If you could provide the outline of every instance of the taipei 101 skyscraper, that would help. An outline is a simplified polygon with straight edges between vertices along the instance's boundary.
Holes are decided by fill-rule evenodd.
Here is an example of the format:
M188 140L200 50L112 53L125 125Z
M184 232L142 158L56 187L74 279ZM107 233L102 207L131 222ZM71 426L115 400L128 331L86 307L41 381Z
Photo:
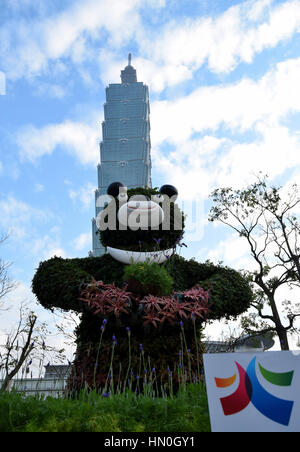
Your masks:
M128 57L128 65L121 72L121 83L110 84L106 89L106 101L104 105L104 120L102 124L102 141L100 145L100 162L98 166L98 187L95 192L95 202L96 218L101 209L97 205L97 199L105 193L110 183L117 181L121 182L129 188L151 186L151 161L150 122L149 91L147 86L137 80L136 71L131 64L131 53ZM93 250L90 254L94 256L100 256L106 252L100 241L100 235L97 231L96 221L93 217L92 224Z

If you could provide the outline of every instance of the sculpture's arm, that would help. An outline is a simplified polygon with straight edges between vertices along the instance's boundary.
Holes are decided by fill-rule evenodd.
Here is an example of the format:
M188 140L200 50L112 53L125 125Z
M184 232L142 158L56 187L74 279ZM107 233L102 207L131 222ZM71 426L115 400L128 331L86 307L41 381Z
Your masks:
M83 270L70 259L64 259L56 257L40 263L32 282L32 289L38 300L46 309L59 308L67 311L72 310L77 312L81 312L81 305L78 301L81 285L91 280L92 276L87 272Z
M123 273L124 265L114 260L110 255L107 254L100 257L94 257L66 259L56 257L40 263L32 282L32 288L40 303L47 309L60 308L67 311L72 310L78 312L82 312L82 305L78 300L82 286L93 279L100 280L106 283L114 283L118 285L123 283Z
M217 266L214 273L206 279L198 282L203 288L209 290L211 303L212 303L209 318L212 319L230 318L235 317L247 311L253 298L253 294L246 279L238 272L230 268Z
M217 319L235 317L248 309L253 296L251 289L246 279L237 271L221 265L214 265L212 262L200 263L194 260L186 260L181 257L174 257L167 266L168 270L173 277L176 290L184 290L198 284L205 289L209 290L211 307L209 319Z

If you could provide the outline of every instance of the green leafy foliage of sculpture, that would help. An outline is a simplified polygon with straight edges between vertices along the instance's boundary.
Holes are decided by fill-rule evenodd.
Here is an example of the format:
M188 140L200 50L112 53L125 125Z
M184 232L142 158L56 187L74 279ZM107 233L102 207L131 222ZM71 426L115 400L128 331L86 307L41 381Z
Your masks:
M190 381L200 376L201 356L201 331L206 321L235 317L247 310L252 299L252 293L247 281L236 271L221 265L215 265L211 262L201 263L179 257L176 253L169 256L162 266L151 262L138 263L126 266L108 254L98 257L67 259L56 257L40 263L32 283L32 288L40 303L47 309L59 308L64 311L73 311L81 314L81 321L76 331L77 350L70 385L75 391L85 387L98 389L108 384L108 378L113 386L121 379L126 385L132 376L136 374L135 386L140 381L142 368L153 366L156 380L162 385L168 382L171 372L174 382L178 383L182 375L183 355L186 360ZM170 230L159 228L155 230L112 230L100 231L103 244L138 251L158 251L177 247L183 235L184 216L176 204L169 200L164 218L168 218L168 207L170 214ZM139 194L149 197L160 193L155 189L142 188L127 191L130 197ZM177 219L183 228L178 228ZM141 367L142 360L148 363ZM164 186L176 190L173 186Z
M165 267L174 281L170 295L135 294L128 292L124 286L124 265L116 261L108 254L98 258L64 259L56 257L41 263L33 279L32 288L40 303L47 309L59 308L65 311L71 310L81 314L81 322L76 332L77 338L77 349L71 386L79 390L83 387L104 387L110 372L112 337L116 336L118 343L114 350L114 361L113 376L125 378L129 364L134 374L139 375L140 352L139 344L143 344L145 354L151 356L151 364L156 370L156 377L161 381L168 381L168 368L172 368L173 376L176 382L176 363L178 363L178 353L182 348L181 321L183 326L193 374L197 371L201 341L199 333L205 320L235 317L248 309L252 297L252 293L247 283L239 273L231 269L210 263L202 264L192 260L188 261L178 256L169 259ZM101 333L101 324L106 317L107 323L101 346L101 359L97 365L97 371L94 376L95 366ZM132 357L129 363L128 335L127 328L131 330L131 343ZM192 316L193 309L197 309L201 316ZM191 297L179 298L190 291Z
M155 262L149 262L147 261L142 263L133 263L125 267L124 272L124 280L128 285L128 290L134 293L157 295L169 295L173 286L173 279L164 267Z
M105 247L109 246L113 248L129 250L139 252L162 250L174 248L178 244L182 238L184 229L184 222L185 218L178 205L171 201L166 201L162 200L161 205L165 213L165 217L163 223L159 225L156 229L138 230L131 230L128 228L122 231L118 220L117 213L120 206L118 199L114 199L106 208L108 216L115 217L115 221L116 229L112 230L108 228L99 233L101 242ZM159 194L158 189L152 188L138 188L128 190L128 197L131 198L137 195L150 199Z

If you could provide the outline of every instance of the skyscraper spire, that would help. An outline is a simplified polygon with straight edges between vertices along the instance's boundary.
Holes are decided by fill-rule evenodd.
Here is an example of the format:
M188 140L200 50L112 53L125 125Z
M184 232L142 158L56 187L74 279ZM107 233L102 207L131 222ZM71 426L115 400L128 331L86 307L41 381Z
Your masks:
M122 83L135 83L137 82L137 78L136 71L131 64L131 60L132 56L130 52L128 55L128 64L125 68L125 69L121 71L121 79Z

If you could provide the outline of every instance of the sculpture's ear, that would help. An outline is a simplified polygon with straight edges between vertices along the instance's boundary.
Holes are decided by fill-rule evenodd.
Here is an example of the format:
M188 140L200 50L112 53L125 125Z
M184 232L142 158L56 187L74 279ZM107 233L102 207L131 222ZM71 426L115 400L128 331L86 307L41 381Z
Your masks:
M119 182L114 182L110 184L107 189L107 194L115 198L119 195L120 189L121 187L125 187L123 183Z
M166 195L173 201L174 201L177 199L178 195L178 190L172 185L163 185L159 190L161 194Z

